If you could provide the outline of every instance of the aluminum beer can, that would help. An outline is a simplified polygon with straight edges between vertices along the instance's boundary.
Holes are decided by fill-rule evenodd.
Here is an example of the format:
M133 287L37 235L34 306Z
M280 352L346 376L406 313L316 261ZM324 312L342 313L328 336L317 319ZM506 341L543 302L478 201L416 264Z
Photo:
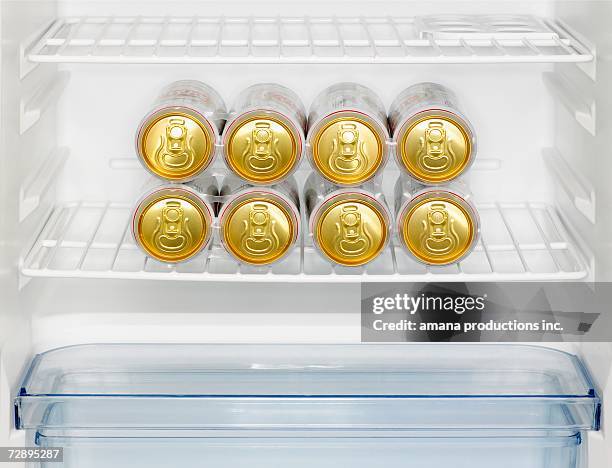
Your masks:
M305 109L298 95L286 87L272 83L253 85L240 93L235 101L223 134L223 152L226 164L237 176L253 184L260 185L274 184L288 177L298 166L301 161L304 146L306 122Z
M133 210L132 233L136 243L146 254L162 262L176 263L191 259L208 246L211 240L215 213L211 200L218 195L218 187L216 179L211 176L206 176L184 184L158 183L141 198Z
M296 246L300 233L300 225L299 196L295 179L291 177L270 187L257 187L245 182L234 176L227 176L223 182L221 190L222 203L219 213L220 235L221 241L228 253L241 262L253 265L266 265L274 263L282 259Z
M311 106L308 119L309 124L308 135L309 157L312 167L328 180L340 186L358 186L372 179L384 166L387 160L388 150L387 140L389 135L385 107L377 95L367 87L354 83L340 83L329 87L319 94Z
M226 107L220 95L208 85L198 81L185 80L172 83L162 90L152 109L143 119L139 126L136 137L136 147L138 156L146 169L156 176L169 181L180 182L192 180L207 169L214 159L217 144L224 122Z
M396 146L396 157L398 165L409 175L422 183L433 185L446 183L458 177L465 172L472 163L476 153L476 139L474 130L468 119L458 110L456 97L452 91L441 85L433 83L420 83L405 89L392 103L389 113L389 123Z
M468 190L464 184L455 183L442 187L426 186L406 177L400 177L395 186L395 202L396 224L399 241L410 254L420 262L432 265L444 265L457 262L466 257L474 248L478 240L480 228L479 216L476 207L471 203Z
M390 236L391 216L378 186L370 182L354 188L344 188L333 185L316 174L311 174L305 184L304 192L306 212L310 232L314 245L321 254L331 262L345 266L361 266L373 260L385 249Z

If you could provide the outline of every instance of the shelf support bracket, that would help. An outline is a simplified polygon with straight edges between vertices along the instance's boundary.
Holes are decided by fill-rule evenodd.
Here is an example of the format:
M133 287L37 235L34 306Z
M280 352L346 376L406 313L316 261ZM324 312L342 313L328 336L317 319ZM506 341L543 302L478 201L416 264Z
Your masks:
M67 148L59 148L48 155L33 175L26 180L20 189L19 219L22 223L40 204L42 199L53 184L66 161L69 153Z
M544 161L551 173L557 187L563 190L576 209L592 223L595 224L596 220L596 208L595 191L590 185L575 169L571 168L565 158L555 148L548 148L543 150L543 155Z

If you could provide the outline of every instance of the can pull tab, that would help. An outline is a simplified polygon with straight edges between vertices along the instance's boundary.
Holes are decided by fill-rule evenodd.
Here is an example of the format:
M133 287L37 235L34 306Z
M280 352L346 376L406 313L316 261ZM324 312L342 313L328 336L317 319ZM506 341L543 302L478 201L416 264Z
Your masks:
M423 232L421 238L422 246L433 255L445 255L455 250L459 242L459 237L455 230L454 221L450 215L444 203L432 203L427 214L427 222L424 221Z
M266 255L274 250L278 249L280 242L276 229L276 223L271 218L268 208L265 204L255 204L250 208L248 219L245 223L244 231L241 237L241 245L244 251L252 255Z
M417 160L422 169L429 172L443 172L453 165L455 158L455 154L452 147L452 141L448 137L444 123L440 121L430 121L421 140L421 145Z
M189 219L186 215L181 203L177 201L170 200L166 202L157 218L156 226L151 233L150 241L159 251L168 254L175 254L180 252L192 243L193 237L189 224Z
M336 243L341 254L348 257L358 256L370 249L373 241L366 222L362 218L361 214L357 205L348 204L342 207L340 215L340 219L337 225L337 230Z
M176 171L191 167L195 160L195 153L192 144L192 138L190 138L185 119L176 117L169 120L166 126L165 131L160 137L159 144L155 152L154 157L155 163L160 167L167 171Z
M246 145L242 155L245 166L255 173L265 174L271 172L276 167L281 156L278 147L278 139L270 123L265 121L257 122L246 140Z

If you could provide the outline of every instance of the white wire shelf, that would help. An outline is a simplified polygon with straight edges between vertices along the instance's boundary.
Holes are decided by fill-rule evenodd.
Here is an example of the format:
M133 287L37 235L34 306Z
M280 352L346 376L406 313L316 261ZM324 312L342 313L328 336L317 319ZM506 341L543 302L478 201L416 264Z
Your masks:
M411 18L371 17L221 17L73 17L56 19L26 50L25 55L30 62L95 63L435 63L519 63L592 62L595 56L561 22L527 16L431 16Z
M533 203L499 203L477 204L481 219L482 233L481 239L475 250L459 264L442 267L429 267L416 262L399 247L392 244L373 262L363 267L353 268L332 266L316 253L311 246L303 245L278 264L265 267L242 265L230 258L216 241L208 250L193 260L179 265L169 265L158 262L144 255L134 243L129 228L130 208L127 204L76 202L55 207L40 235L22 264L21 273L29 277L56 277L203 281L336 282L387 281L483 281L572 280L586 278L588 271L579 253L552 206Z

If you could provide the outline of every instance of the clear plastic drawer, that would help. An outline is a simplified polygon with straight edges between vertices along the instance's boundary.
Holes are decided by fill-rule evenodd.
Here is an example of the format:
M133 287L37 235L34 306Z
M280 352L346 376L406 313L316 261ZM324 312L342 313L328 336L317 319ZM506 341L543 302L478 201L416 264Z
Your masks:
M442 345L426 344L396 345L224 345L120 344L75 346L54 350L35 356L15 403L17 428L26 429L39 446L65 448L66 466L197 466L214 467L249 466L330 466L383 466L456 467L577 467L582 458L584 431L599 429L600 403L588 373L576 356L543 347L489 344Z

